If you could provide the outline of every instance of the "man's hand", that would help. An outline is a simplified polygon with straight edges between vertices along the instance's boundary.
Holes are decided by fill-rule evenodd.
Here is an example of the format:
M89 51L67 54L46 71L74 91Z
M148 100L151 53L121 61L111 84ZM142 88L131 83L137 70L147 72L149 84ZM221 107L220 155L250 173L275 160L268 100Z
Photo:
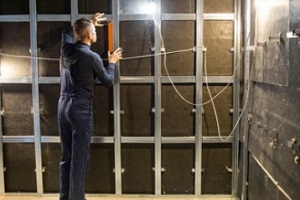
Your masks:
M108 52L108 59L109 63L114 63L115 65L118 61L119 62L120 59L122 59L122 48L118 47L120 48L118 48L111 54L112 53Z
M102 13L96 13L92 16L92 20L95 27L100 27L104 26L100 23L106 20L107 18L102 17L106 14Z

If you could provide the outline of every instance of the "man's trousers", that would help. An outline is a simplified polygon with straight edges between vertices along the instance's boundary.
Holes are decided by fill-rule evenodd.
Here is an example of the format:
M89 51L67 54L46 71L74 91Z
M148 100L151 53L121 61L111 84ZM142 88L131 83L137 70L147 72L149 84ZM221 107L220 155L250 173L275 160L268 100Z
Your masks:
M92 99L68 95L62 95L59 100L58 105L58 118L62 155L60 161L60 200L85 200L85 181L86 171L89 160L90 146L93 124Z

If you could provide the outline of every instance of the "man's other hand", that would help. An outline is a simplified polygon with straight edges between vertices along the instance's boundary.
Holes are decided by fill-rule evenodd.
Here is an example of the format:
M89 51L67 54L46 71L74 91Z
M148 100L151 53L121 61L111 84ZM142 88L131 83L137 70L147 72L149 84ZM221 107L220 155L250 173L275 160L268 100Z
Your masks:
M111 54L112 53L108 52L108 59L109 63L114 63L114 64L118 62L122 59L122 48L118 47L120 48L118 48Z
M104 24L100 24L108 18L102 17L106 14L102 13L96 13L92 16L92 20L95 27L102 27L103 25Z

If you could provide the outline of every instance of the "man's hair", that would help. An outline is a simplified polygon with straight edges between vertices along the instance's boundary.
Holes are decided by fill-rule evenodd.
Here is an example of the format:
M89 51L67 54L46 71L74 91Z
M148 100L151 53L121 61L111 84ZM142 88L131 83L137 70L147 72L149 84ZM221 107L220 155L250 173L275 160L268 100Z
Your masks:
M81 19L76 20L73 26L73 32L74 36L77 41L83 41L88 33L93 31L92 27L93 23L94 22L90 19L85 18L81 18Z

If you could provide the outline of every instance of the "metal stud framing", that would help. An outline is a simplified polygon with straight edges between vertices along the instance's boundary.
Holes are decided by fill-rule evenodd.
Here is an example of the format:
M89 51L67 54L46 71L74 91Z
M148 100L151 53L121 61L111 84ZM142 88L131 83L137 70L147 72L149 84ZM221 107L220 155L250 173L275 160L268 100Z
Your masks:
M161 128L161 118L162 104L161 100L162 88L162 83L169 83L168 79L162 76L161 69L161 56L154 56L154 67L155 71L154 76L129 77L119 76L119 66L117 69L116 80L114 86L114 137L92 137L92 143L107 143L114 144L115 158L115 194L122 195L122 187L121 144L126 143L149 143L154 144L155 154L154 168L155 170L155 188L154 195L161 195L161 152L163 143L171 143L176 144L180 143L195 144L195 179L194 183L195 191L195 195L202 195L202 177L201 173L202 165L202 143L222 143L218 137L203 137L202 132L202 107L195 107L195 136L189 137L162 137ZM234 66L238 66L240 57L240 30L241 0L235 1L235 6L234 13L203 13L203 0L195 0L195 14L183 14L161 13L160 6L162 0L153 0L159 9L154 16L137 14L120 14L120 0L116 0L112 2L112 14L106 16L108 21L112 21L114 28L114 47L119 47L119 27L120 21L143 20L155 20L155 27L154 34L155 46L154 53L161 53L160 28L162 20L194 20L196 25L195 42L195 76L177 76L171 77L175 84L180 83L190 83L195 85L195 103L199 105L202 101L203 73L202 75L203 61L203 24L205 20L233 20L235 24L234 29ZM122 137L120 125L120 86L125 83L138 84L150 83L148 84L154 84L155 134L153 137ZM3 159L3 143L17 142L22 143L35 143L37 194L43 194L43 188L41 143L59 143L59 137L41 136L39 105L39 84L59 84L59 77L38 77L38 63L36 58L31 58L32 72L31 77L0 77L0 84L14 83L21 84L32 84L32 89L34 128L34 136L3 136L1 129L2 142L0 145L0 155ZM78 0L71 0L71 15L38 15L36 8L36 0L30 0L30 15L10 15L0 16L0 22L30 22L30 32L31 56L38 56L37 51L37 21L70 21L72 24L77 18L88 15L78 15ZM235 77L229 76L216 77L212 76L208 77L209 83L226 83L231 82L234 88L233 97L234 104L233 111L233 124L237 121L239 114L239 67ZM237 183L239 131L237 128L232 138L226 142L232 143L232 166L233 170L232 179L232 195L237 195ZM0 173L0 193L5 193L3 173ZM1 159L0 164L0 170L3 170L3 164ZM0 119L0 129L2 125Z

